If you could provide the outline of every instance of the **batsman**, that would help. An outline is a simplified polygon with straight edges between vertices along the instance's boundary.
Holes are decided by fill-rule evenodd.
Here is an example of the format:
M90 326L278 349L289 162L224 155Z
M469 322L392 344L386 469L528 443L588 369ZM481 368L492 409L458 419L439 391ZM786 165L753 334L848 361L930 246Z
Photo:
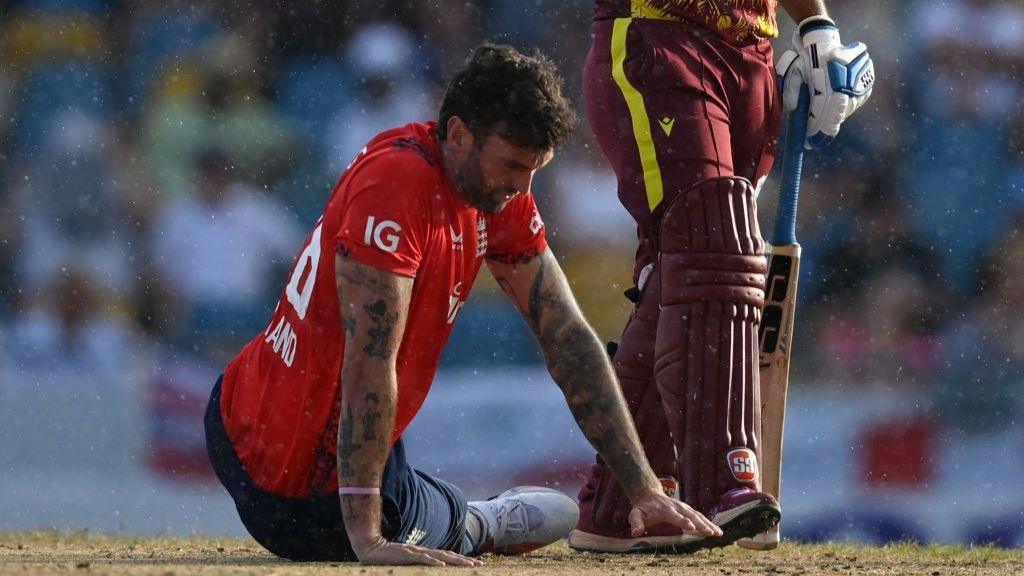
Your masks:
M599 456L580 495L580 519L568 542L573 549L607 552L671 551L684 552L727 545L743 538L761 550L774 547L768 534L782 518L777 495L766 491L761 468L762 401L784 402L784 398L761 398L758 333L766 287L765 245L759 229L756 197L774 161L782 113L794 110L803 84L811 96L804 147L824 149L838 133L841 124L869 98L874 82L873 64L863 43L844 44L822 0L596 0L591 45L584 71L584 92L590 125L602 150L616 173L619 199L637 222L638 246L633 276L636 287L627 293L635 305L612 360L647 457L665 486L679 489L680 498L722 527L722 537L686 533L667 525L649 526L641 535L629 529L630 502ZM798 24L791 47L775 64L769 39L778 35L776 12L779 3Z

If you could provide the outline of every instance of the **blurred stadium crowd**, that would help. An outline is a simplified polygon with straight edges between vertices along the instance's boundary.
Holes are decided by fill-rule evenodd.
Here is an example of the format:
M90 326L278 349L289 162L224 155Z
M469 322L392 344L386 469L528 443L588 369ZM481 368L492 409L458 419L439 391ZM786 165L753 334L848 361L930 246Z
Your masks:
M0 0L0 375L0 387L59 370L90 380L151 370L161 350L176 350L218 367L263 327L294 257L342 169L377 130L434 117L446 75L484 38L541 49L556 61L576 104L589 37L590 0L430 0L292 3L81 0ZM873 100L848 124L834 149L808 158L798 234L805 250L794 369L794 385L923 390L922 398L960 429L977 430L1009 422L1024 369L1024 290L1024 76L1024 7L1018 0L862 1L833 8L845 39L867 42L880 76ZM622 293L629 285L634 233L614 194L614 181L583 125L575 140L536 180L535 190L552 242L588 315L604 338L614 339L629 310ZM531 338L494 286L483 283L461 317L445 361L449 365L539 362ZM770 231L773 197L771 182L761 198L762 230Z

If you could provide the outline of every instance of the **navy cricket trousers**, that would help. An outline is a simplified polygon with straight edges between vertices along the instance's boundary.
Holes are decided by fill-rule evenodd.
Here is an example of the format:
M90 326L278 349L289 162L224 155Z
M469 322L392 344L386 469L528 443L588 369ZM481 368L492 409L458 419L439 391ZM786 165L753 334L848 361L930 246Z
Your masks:
M205 415L206 449L216 474L234 501L242 523L257 542L273 554L293 561L335 561L356 560L342 518L339 495L335 494L305 498L283 497L261 489L250 478L229 439L220 411L221 383L219 378L213 389ZM411 467L406 461L403 443L400 438L394 446L386 464L382 488L382 534L390 541L414 543L426 547L468 553L471 547L464 529L467 501L460 489L442 480L433 478Z

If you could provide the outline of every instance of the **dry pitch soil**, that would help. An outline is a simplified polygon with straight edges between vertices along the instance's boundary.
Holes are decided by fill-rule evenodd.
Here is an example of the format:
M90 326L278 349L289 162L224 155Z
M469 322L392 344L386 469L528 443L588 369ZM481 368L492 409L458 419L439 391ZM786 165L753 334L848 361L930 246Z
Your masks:
M196 537L186 538L138 538L89 534L32 533L28 534L0 534L0 574L34 575L53 574L82 576L100 574L140 576L237 575L404 575L449 572L476 576L553 574L561 576L592 575L700 575L723 576L781 575L800 576L831 575L909 575L932 576L972 575L1024 575L1024 550L928 546L903 544L879 548L837 544L815 545L784 544L778 551L756 553L733 547L686 556L642 555L617 556L572 553L563 543L520 557L484 556L485 566L477 568L366 567L345 563L296 563L278 560L249 539Z

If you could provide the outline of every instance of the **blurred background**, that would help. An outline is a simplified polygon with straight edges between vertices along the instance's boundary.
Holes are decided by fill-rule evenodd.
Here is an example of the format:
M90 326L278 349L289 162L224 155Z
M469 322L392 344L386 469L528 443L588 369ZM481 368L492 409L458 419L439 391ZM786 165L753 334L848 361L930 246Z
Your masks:
M46 527L139 533L244 533L206 464L200 417L210 388L226 362L265 325L296 255L342 169L373 134L395 125L434 118L447 75L485 38L542 50L556 62L581 117L580 75L589 43L590 0L380 0L372 2L201 2L177 0L0 0L0 486L0 530ZM868 43L879 78L872 100L848 123L829 153L809 156L797 232L804 249L791 388L783 495L790 538L1024 543L1024 426L1020 419L1024 381L1024 9L1019 0L860 1L830 3L844 39ZM530 334L492 282L482 277L454 332L430 400L407 437L412 464L452 479L476 497L518 482L546 483L574 493L592 456L544 370ZM616 339L627 315L635 231L615 196L614 180L583 123L574 140L534 181L549 237L589 318L604 339ZM768 231L774 211L774 177L761 196L762 229ZM793 24L781 13L782 37L788 40Z

